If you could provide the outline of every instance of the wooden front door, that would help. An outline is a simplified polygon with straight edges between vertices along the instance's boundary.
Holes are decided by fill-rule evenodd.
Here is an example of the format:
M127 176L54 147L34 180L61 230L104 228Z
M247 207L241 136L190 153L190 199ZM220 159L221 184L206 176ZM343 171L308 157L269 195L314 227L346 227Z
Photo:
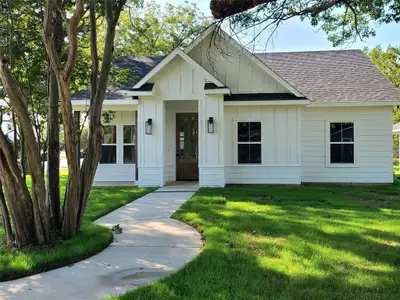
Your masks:
M198 180L199 176L198 165L198 117L197 113L178 113L176 123L176 162L177 166L176 175L177 180L185 180L189 181L194 180Z

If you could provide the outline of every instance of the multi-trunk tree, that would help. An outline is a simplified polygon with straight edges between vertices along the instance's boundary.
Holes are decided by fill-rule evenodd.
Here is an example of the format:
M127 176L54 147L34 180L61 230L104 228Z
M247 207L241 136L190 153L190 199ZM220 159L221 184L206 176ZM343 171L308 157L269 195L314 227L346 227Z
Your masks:
M58 236L69 238L79 231L100 156L102 135L101 112L112 62L114 41L117 22L126 0L104 0L100 2L91 0L86 8L83 0L76 0L72 11L64 10L63 1L46 0L44 10L42 40L52 72L51 73L49 100L50 105L49 119L55 118L56 108L60 103L69 173L64 201L54 200L55 193L48 192L52 185L46 186L40 153L38 138L28 111L27 99L19 84L13 76L9 61L5 56L0 59L0 77L7 99L17 118L21 133L24 137L27 162L30 170L32 185L28 187L19 167L13 146L1 131L0 134L0 179L3 185L4 194L0 193L1 212L5 226L7 242L17 247L48 243ZM81 166L76 145L78 138L78 128L74 120L70 96L70 80L76 64L77 58L79 27L85 14L89 14L91 60L92 64L90 111L89 116L89 133L90 137L84 161ZM96 23L99 12L103 15L106 23L105 42L101 59L98 54ZM57 143L58 134L53 127L48 137L50 146ZM58 44L60 39L56 36L64 36L68 39L64 48ZM59 204L63 201L62 210L58 210ZM57 158L55 154L51 160L55 162ZM56 181L53 186L60 185Z

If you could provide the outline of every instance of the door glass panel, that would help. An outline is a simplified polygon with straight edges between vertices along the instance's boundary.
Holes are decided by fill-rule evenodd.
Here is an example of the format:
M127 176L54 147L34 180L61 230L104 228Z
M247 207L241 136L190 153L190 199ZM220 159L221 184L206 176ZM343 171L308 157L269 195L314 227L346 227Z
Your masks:
M188 158L197 159L198 155L198 137L197 120L197 116L193 115L180 115L178 119L179 124L177 124L179 129L178 138L179 138L178 145L177 158L183 159Z

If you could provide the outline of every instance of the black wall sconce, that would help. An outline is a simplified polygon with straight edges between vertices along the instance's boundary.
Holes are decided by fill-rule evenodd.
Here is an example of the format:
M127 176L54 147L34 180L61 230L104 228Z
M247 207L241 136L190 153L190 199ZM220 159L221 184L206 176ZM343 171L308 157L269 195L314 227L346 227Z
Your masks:
M145 134L148 135L152 135L152 126L153 124L152 119L148 119L145 123Z
M209 117L208 122L208 133L212 134L213 133L215 132L215 124L214 119L213 117Z

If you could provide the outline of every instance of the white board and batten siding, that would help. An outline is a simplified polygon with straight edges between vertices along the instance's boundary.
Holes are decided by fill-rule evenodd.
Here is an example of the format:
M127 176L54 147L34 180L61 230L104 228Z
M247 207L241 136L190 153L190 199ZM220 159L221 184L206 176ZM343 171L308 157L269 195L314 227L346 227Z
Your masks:
M123 164L123 125L135 125L135 111L117 111L113 120L108 124L103 125L116 125L117 135L117 164L99 164L96 173L94 182L97 184L101 184L107 182L134 182L136 174L136 164Z
M300 129L301 115L299 107L291 106L274 106L230 107L225 106L225 162L226 166L225 170L226 184L301 184L300 147ZM237 163L237 122L262 122L262 164L244 165Z
M154 89L155 95L164 101L173 100L197 100L201 97L204 97L204 85L206 81L203 72L189 63L179 56L177 56L151 80L155 83Z
M221 47L222 51L210 45L210 38L209 36L187 54L205 69L230 88L232 94L243 93L285 93L289 91L258 66L250 60L248 56L243 51L243 49L238 49L228 42L221 41Z
M344 107L340 108L302 108L302 136L302 182L308 182L358 183L393 183L392 158L392 107ZM329 122L355 122L355 162L354 166L330 166L327 163L328 156L327 147L329 147Z

